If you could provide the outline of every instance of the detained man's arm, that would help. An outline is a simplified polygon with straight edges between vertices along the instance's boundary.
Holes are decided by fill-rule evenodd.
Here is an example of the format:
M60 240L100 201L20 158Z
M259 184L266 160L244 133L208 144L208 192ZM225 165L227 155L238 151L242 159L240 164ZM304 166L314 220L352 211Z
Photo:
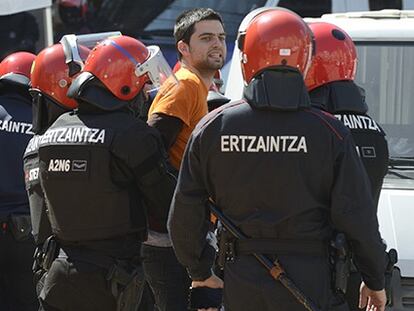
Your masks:
M137 123L135 127L130 128L127 132L119 134L113 144L114 154L126 164L128 168L125 174L132 174L137 187L137 192L143 199L149 209L148 213L152 216L161 227L161 232L167 232L166 227L167 220L172 197L176 184L176 177L168 170L167 159L167 154L165 150L159 133L144 123ZM136 139L131 141L131 136Z
M149 209L148 214L159 226L159 231L163 232L167 232L166 226L172 197L176 184L177 180L173 173L169 169L171 166L167 164L168 156L166 152L159 136L151 135L146 138L153 142L147 142L154 145L153 153L138 166L134 169L136 181L145 202Z
M211 270L213 263L215 254L215 250L208 242L206 237L209 227L209 212L205 202L208 200L208 194L204 185L202 171L200 165L199 141L193 132L186 149L179 174L177 186L173 198L168 223L168 227L175 252L179 261L186 267L193 281L203 281L209 278L212 274Z
M149 118L147 122L150 126L157 129L161 134L166 150L169 150L176 140L184 124L182 120L176 117L167 115L162 113L153 113Z
M194 81L183 79L178 84L168 85L166 89L161 91L162 96L157 97L152 104L151 113L148 117L148 125L157 129L162 135L167 152L174 143L184 124L189 126L191 122L194 109L197 101L193 100L198 97L198 84Z

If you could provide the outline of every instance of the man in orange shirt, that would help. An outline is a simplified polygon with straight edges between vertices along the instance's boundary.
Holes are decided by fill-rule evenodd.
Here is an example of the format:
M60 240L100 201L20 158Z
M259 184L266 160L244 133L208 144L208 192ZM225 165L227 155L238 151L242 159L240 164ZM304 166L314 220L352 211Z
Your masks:
M177 19L174 29L175 40L181 67L175 74L178 81L168 80L161 88L154 100L148 114L148 124L158 129L162 135L165 144L170 156L171 163L178 172L186 145L191 133L201 118L208 113L207 98L208 91L217 70L223 67L226 56L225 34L221 16L210 8L196 8L182 13ZM188 288L190 284L190 280L184 267L179 264L175 256L166 228L158 228L165 233L150 231L148 240L143 247L143 265L147 280L153 290L157 306L160 311L187 310Z
M148 124L160 130L163 136L170 154L172 164L178 170L181 162L181 158L190 135L196 124L208 111L206 99L216 71L223 66L226 55L225 34L222 21L219 14L210 9L199 8L184 12L178 17L174 30L174 34L181 67L175 74L179 82L178 84L171 80L164 85L154 100L149 111Z

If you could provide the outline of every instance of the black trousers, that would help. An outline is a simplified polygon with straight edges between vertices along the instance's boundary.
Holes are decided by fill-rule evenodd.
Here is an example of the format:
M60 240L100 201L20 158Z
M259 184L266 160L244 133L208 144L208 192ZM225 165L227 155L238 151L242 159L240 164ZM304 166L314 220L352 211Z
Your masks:
M141 281L143 285L144 279L142 269L140 265L138 254L130 251L127 256L125 252L114 252L112 248L111 256L103 249L101 244L100 251L83 247L64 246L60 251L59 255L53 262L51 266L45 275L38 284L41 289L39 296L42 307L41 311L88 310L111 310L115 311L117 302L113 292L112 275L108 272L113 271L115 261L123 271L121 275L128 273L125 269L125 265L129 266L128 270L132 273L132 269L138 272L138 277ZM152 293L148 286L142 286L133 295L136 299L136 305L137 311L154 311L154 302ZM123 244L121 242L105 241L106 249L111 250L111 246L117 246L113 243ZM136 245L138 252L140 247L137 240L132 244ZM121 261L115 259L124 253Z
M74 310L81 311L116 311L116 300L112 294L110 287L106 279L107 270L89 263L57 257L53 262L48 272L44 281L44 286L40 295L40 299L42 306L45 311L70 311Z
M186 270L178 261L172 248L173 247L158 247L146 245L142 245L142 251L144 275L154 294L156 306L158 311L183 311L188 310L188 301L189 289L191 282Z
M359 272L354 271L350 273L350 275L348 279L348 283L346 295L346 299L351 311L356 311L365 310L363 309L358 308L359 298L359 291L362 280Z
M224 273L224 305L226 311L254 311L258 310L263 311L304 311L305 309L281 283L273 279L265 268L251 255L241 255L236 259L234 263L226 263ZM343 299L334 295L331 289L331 274L327 258L315 256L304 256L300 257L288 256L280 256L280 260L288 275L307 297L317 305L321 311L348 311L349 309Z
M33 311L38 310L38 302L36 297L32 271L33 256L35 247L33 239L30 235L25 241L16 241L8 229L6 224L0 231L0 311Z

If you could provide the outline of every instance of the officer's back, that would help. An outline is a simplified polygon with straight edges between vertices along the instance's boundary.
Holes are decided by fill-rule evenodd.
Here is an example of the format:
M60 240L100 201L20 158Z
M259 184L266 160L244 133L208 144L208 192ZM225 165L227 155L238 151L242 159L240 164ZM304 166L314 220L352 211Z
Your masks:
M141 105L145 96L144 87L150 77L159 78L153 71L150 76L136 68L150 60L158 60L154 50L147 49L139 40L119 35L97 45L86 60L84 70L71 84L68 93L79 104L76 110L62 114L39 139L39 157L40 179L45 195L51 227L61 249L59 254L49 268L40 298L44 307L75 310L135 310L141 298L142 288L142 276L138 265L141 243L146 239L147 227L147 212L155 215L160 223L165 223L171 196L175 185L175 178L167 173L162 141L157 131L138 118L134 108Z
M2 173L0 179L0 214L7 215L11 213L28 213L28 202L25 190L22 162L22 158L25 147L33 134L31 131L31 119L32 117L30 96L26 87L19 86L17 82L12 81L6 77L2 77L0 84L0 147L2 151L0 157L0 170Z
M31 125L32 111L30 96L28 91L30 70L35 55L25 52L18 52L8 55L0 64L0 189L0 290L0 308L5 311L14 310L15 306L19 306L20 310L37 310L38 305L32 280L31 262L34 250L34 245L31 233L29 204L25 189L22 158L27 144L33 134Z
M140 64L152 57L151 51L138 41L129 37L121 36L102 43L89 55L83 73L79 75L69 89L69 94L77 100L79 108L75 111L64 114L46 131L39 143L40 173L42 184L45 189L47 202L51 210L51 224L57 237L64 243L95 241L131 235L138 235L138 242L146 239L146 206L165 222L172 187L165 185L170 179L165 172L165 155L157 131L147 126L145 122L136 117L133 105L139 106L143 100L144 85L149 79L145 73L141 75L134 74L133 79L124 72L134 72L136 64ZM124 66L107 62L107 55L113 58L119 58L121 63L126 59ZM123 50L128 50L139 59L138 63L130 62L129 54ZM64 195L68 191L77 195ZM167 193L156 193L162 189Z
M58 237L65 241L72 241L104 239L125 234L132 231L143 231L143 238L146 224L143 208L133 207L139 205L138 194L134 194L133 184L134 180L132 173L128 173L129 169L122 161L128 164L141 161L140 155L151 152L145 144L149 130L145 122L136 119L127 111L109 113L82 113L70 112L63 115L50 127L41 140L39 155L41 160L40 167L44 184L47 189L47 199L50 204L59 208L54 210L54 218L57 223L51 223L55 228L59 228ZM82 206L83 213L79 222L75 221L78 215L70 216L72 206ZM129 222L130 215L129 207L137 213L134 218L134 229ZM131 144L131 137L142 143L140 144ZM75 195L62 196L62 191L70 193L77 193ZM98 218L99 226L95 225Z
M357 152L363 164L369 178L371 187L371 191L375 204L375 208L377 207L384 177L388 169L388 145L385 137L385 133L379 124L367 114L368 108L363 97L360 93L361 91L353 81L334 81L311 91L310 96L313 106L318 107L332 114L346 126L349 128L356 146Z
M240 49L242 71L245 84L243 101L226 104L210 113L197 125L187 146L170 212L169 229L177 257L193 277L193 284L210 287L222 286L214 275L208 274L210 247L205 241L206 227L199 229L205 217L205 200L211 200L251 239L247 241L226 239L226 262L224 266L224 303L226 310L304 310L303 306L280 283L275 281L252 254L267 254L271 260L278 259L298 288L322 310L347 310L347 306L331 284L332 273L328 255L328 244L334 230L345 232L353 244L357 263L364 272L364 280L367 285L362 291L366 296L381 297L370 302L374 305L383 307L384 267L384 249L380 237L367 177L357 153L349 130L331 114L312 108L303 77L310 64L312 45L312 33L301 19L292 12L276 8L255 10L247 16L239 28L238 45Z
M370 181L372 194L376 208L378 202L383 180L388 168L388 147L384 132L377 122L368 115L368 107L365 101L365 91L354 83L357 66L357 51L354 43L347 33L335 25L324 22L309 23L314 34L316 43L315 56L305 80L313 106L324 110L335 115L351 131L358 153L367 172Z
M214 175L210 181L215 200L221 206L242 225L248 235L259 237L302 238L323 240L331 236L324 220L329 212L330 191L334 186L335 153L342 153L344 148L342 141L349 138L349 133L332 117L310 108L287 112L263 110L253 108L247 102L226 106L203 134L210 143L220 140L220 144L211 144L219 147L212 150L206 149L211 155L208 162ZM221 128L220 136L209 136L209 128L216 129ZM243 189L255 189L254 194ZM229 176L228 171L234 172ZM347 189L343 189L344 196Z
M324 22L318 22L309 24L314 34L316 45L315 56L305 80L313 106L333 114L348 128L349 128L356 146L357 152L363 164L369 178L372 196L374 200L373 211L376 211L384 177L388 168L388 147L384 132L378 124L367 114L368 110L363 89L357 86L354 81L357 65L357 51L354 43L347 33L335 25ZM346 293L347 301L352 310L359 310L358 305L361 277L354 265L348 280Z

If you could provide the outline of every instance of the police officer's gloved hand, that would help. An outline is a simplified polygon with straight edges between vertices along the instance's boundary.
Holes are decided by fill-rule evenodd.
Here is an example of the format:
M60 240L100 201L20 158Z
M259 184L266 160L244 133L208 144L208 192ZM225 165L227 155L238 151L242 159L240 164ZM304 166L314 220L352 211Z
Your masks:
M222 303L222 288L197 287L195 288L190 288L189 309L192 310L204 310L212 308L215 309L219 309Z

